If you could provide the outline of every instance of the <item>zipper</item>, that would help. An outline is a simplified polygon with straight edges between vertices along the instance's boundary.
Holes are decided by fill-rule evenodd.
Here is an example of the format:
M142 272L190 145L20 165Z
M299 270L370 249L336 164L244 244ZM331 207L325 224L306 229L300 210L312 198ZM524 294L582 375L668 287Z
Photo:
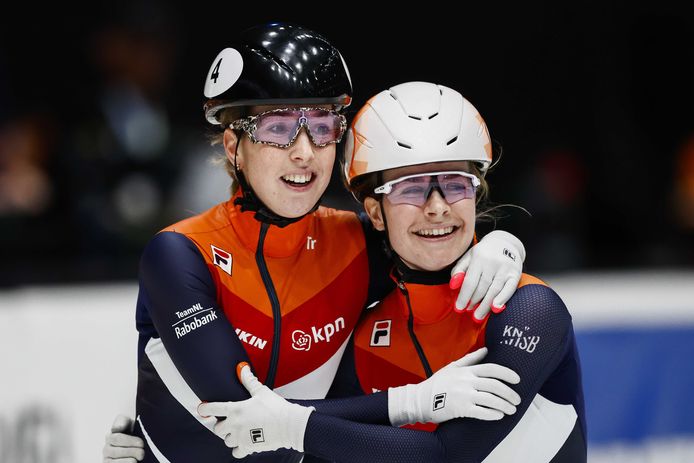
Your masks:
M280 305L275 288L266 264L263 253L263 249L264 243L270 224L265 223L261 223L258 243L255 256L256 262L263 282L271 303L273 318L273 338L271 356L267 376L265 380L265 385L273 390L280 350L281 322L281 316Z
M407 304L409 313L408 320L408 331L425 372L427 378L431 377L433 373L422 347L414 331L414 318L408 291L403 281L398 281L397 285L405 297Z

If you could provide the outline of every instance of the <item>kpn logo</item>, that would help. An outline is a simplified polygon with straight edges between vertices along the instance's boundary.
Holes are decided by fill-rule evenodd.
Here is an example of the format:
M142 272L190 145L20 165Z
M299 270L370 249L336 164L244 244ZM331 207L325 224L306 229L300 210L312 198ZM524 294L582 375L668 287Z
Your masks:
M335 334L345 329L345 321L343 317L339 317L333 321L321 327L311 326L309 333L299 329L293 331L292 336L292 348L299 351L309 351L314 343L324 342L329 343Z

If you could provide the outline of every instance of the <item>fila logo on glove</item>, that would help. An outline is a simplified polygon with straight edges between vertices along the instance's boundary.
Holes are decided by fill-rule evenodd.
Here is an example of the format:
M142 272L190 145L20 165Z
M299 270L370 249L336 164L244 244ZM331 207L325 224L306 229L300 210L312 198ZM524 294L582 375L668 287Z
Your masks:
M251 441L254 443L260 443L265 442L264 440L263 429L261 428L257 428L255 429L251 429L250 431Z
M433 411L435 411L444 408L445 406L446 393L439 393L441 394L437 394L434 396L433 405Z
M330 342L332 336L338 332L345 328L345 322L343 317L338 317L334 322L330 322L322 327L318 328L312 325L310 333L307 333L302 330L294 330L292 334L292 348L301 351L309 351L313 343L324 342Z

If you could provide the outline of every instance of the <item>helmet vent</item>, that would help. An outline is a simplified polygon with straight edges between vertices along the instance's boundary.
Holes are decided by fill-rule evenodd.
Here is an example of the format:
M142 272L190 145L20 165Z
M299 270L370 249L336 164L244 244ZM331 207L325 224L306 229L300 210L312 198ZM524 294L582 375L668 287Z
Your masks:
M451 139L451 140L447 142L447 146L450 145L455 142L458 138L458 136L455 137Z
M421 117L413 116L414 115L410 115L407 117L417 120L421 120Z
M430 120L437 116L440 113L435 113L431 115L431 117L430 115L428 119L430 119Z
M402 147L404 147L402 148L412 149L412 147L408 145L398 141L397 144Z

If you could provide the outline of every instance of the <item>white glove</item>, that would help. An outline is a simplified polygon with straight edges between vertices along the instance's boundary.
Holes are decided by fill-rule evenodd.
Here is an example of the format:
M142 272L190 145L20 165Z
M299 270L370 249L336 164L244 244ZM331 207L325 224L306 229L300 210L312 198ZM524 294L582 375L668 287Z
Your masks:
M118 415L115 419L111 427L111 432L106 435L105 442L102 453L103 453L103 463L135 463L143 460L145 455L144 446L144 441L138 437L127 434L132 432L133 424L133 419L123 415Z
M449 364L419 384L411 384L388 389L388 408L390 421L393 426L426 422L439 423L452 419L466 417L489 421L501 419L505 414L509 415L515 413L516 407L520 402L520 396L500 380L515 384L520 383L520 377L510 369L496 364L477 364L487 353L487 348L481 348Z
M451 271L450 288L455 289L462 285L457 299L454 308L458 312L474 310L473 318L480 323L489 315L490 309L495 313L503 312L506 303L514 293L521 277L522 269L525 258L525 250L521 241L510 233L500 230L494 230L486 235L475 245L465 253Z
M243 362L238 375L241 382L251 395L249 400L234 402L214 402L204 403L198 406L198 413L204 416L214 416L225 419L218 421L214 428L214 433L225 441L228 447L233 448L232 455L236 458L242 458L252 453L276 450L280 448L290 448L302 452L304 447L304 436L309 416L316 408L306 407L290 403L260 382L252 372L249 365Z

